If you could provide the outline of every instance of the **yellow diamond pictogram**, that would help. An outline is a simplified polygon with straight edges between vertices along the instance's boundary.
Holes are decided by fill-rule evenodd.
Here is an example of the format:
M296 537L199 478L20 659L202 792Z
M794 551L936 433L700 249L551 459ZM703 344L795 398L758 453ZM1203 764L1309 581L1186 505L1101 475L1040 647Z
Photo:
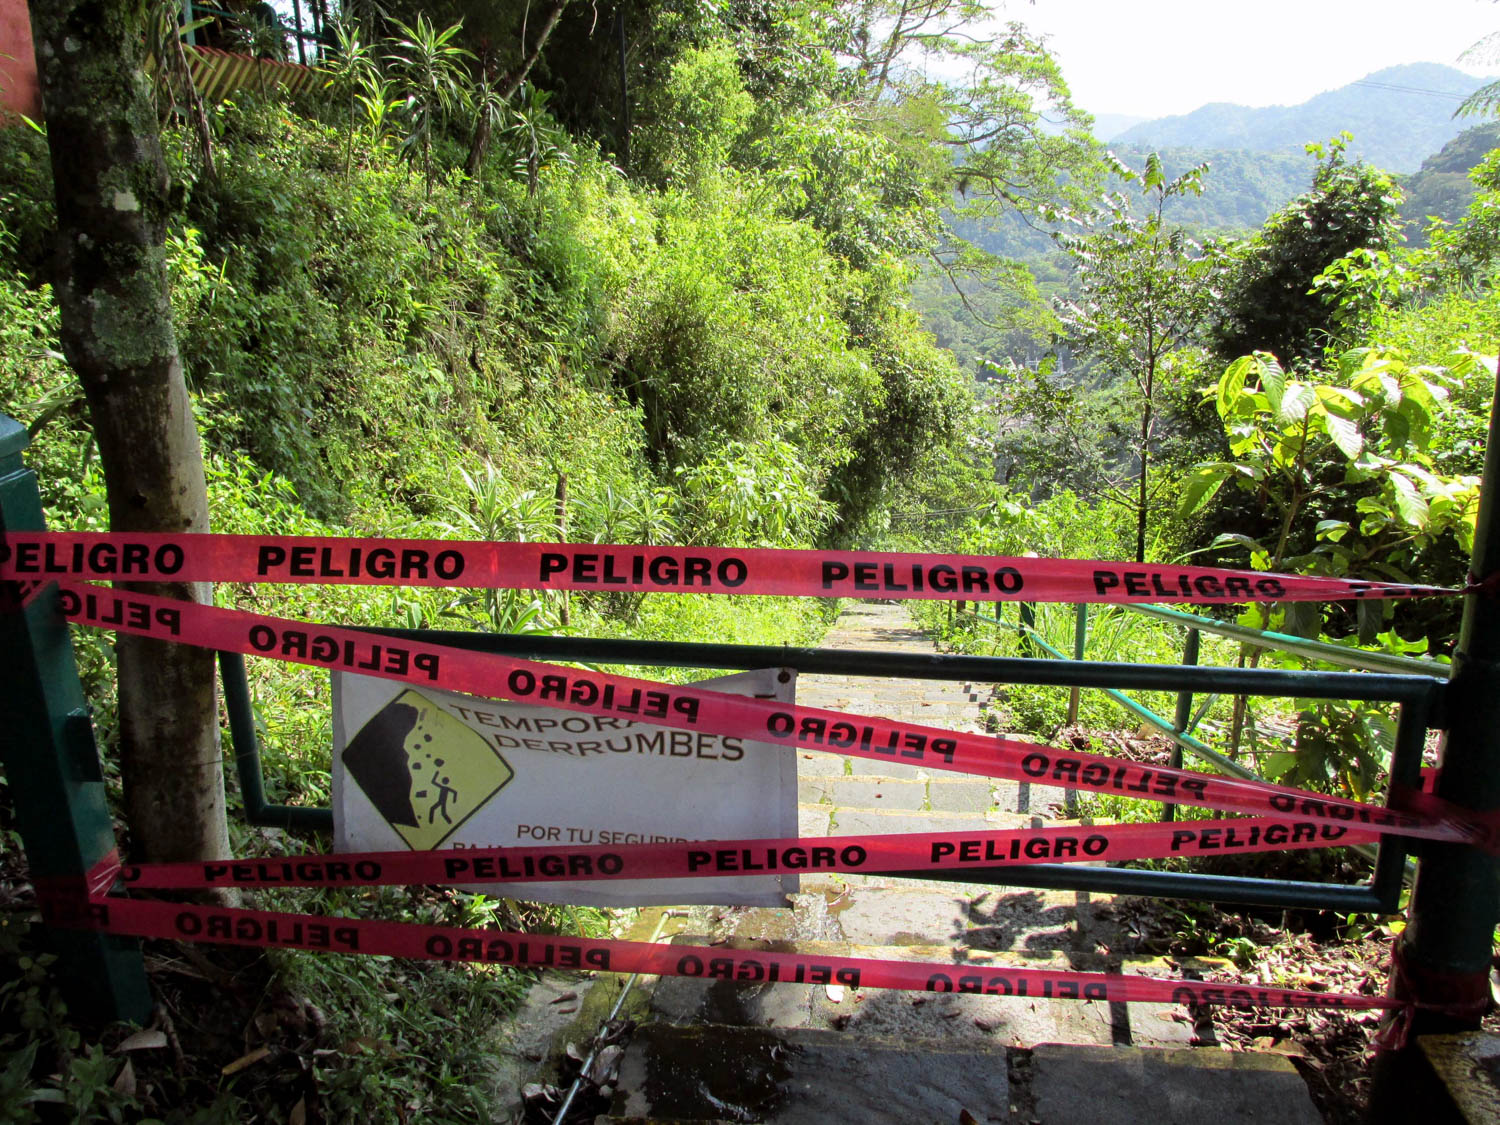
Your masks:
M513 778L514 772L504 758L482 736L417 691L408 689L385 705L360 728L348 742L341 756L346 770L396 832L414 850L431 850L439 845Z

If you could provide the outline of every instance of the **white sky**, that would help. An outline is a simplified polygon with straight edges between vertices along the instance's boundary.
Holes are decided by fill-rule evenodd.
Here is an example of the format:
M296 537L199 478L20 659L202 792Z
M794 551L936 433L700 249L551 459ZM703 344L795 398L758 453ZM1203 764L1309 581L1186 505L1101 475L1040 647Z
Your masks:
M1489 0L1035 0L993 2L1000 20L1015 20L1048 37L1049 48L1060 63L1077 104L1092 114L1117 113L1154 117L1186 113L1206 103L1220 101L1255 106L1296 104L1388 66L1412 62L1437 62L1478 73L1496 73L1500 65L1459 65L1458 56L1473 43L1500 29L1500 3Z

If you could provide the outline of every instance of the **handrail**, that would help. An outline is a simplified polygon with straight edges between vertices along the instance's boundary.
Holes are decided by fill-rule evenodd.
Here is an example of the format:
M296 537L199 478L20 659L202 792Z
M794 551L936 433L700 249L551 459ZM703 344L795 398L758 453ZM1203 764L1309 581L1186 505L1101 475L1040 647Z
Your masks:
M1259 647L1282 650L1310 659L1354 669L1405 675L1415 674L1447 679L1449 665L1429 659L1355 649L1268 630L1258 630L1228 622L1221 622L1182 611L1144 604L1124 604L1126 609L1162 620L1237 640Z
M1212 765L1220 771L1247 780L1262 781L1266 779L1238 762L1219 753L1187 732L1192 728L1180 729L1182 723L1173 724L1134 699L1115 689L1102 687L1104 693L1127 710L1160 732L1179 746ZM988 617L975 611L969 612L978 619L1014 629L1057 659L1068 660L1067 656L1047 641L1033 626L1024 621L1014 625L998 617ZM1148 606L1126 605L1132 609L1139 609L1173 623L1184 624L1191 630L1215 632L1217 623L1197 624L1206 620L1195 615ZM1353 845L1352 850L1379 864L1381 852L1375 845ZM1402 880L1409 884L1415 880L1415 863L1407 858L1402 865ZM1086 617L1087 606L1081 603L1078 607L1080 621ZM1258 635L1265 638L1286 636L1281 634L1265 631ZM1226 626L1243 633L1257 632L1240 626ZM1412 663L1417 663L1410 658L1393 658ZM1391 672L1395 670L1387 668L1378 671ZM1183 698L1179 695L1179 711Z
M1223 772L1249 780L1265 780L1243 765L1219 753L1200 740L1176 729L1172 724L1127 695L1112 688L1099 688L1109 697L1195 755L1211 763ZM1032 641L1056 658L1066 660L1067 656L1048 642L1034 628L1023 623L1011 627L1029 634ZM975 617L1010 626L1010 624L975 613Z

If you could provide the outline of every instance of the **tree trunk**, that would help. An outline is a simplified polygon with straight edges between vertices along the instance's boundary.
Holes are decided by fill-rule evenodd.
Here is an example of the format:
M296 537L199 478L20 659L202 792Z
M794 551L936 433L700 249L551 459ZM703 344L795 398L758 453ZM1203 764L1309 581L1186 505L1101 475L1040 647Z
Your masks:
M501 101L508 101L522 85L539 57L569 0L553 0L543 14L543 24L532 47L529 52L522 41L523 57L517 68L502 80L498 91Z
M169 184L143 62L143 6L123 0L32 0L30 12L47 122L58 215L59 272L56 281L63 349L85 390L105 477L112 530L206 532L208 519L201 453L171 318L163 239L170 210ZM122 635L117 644L120 711L120 761L133 854L144 861L203 860L227 855L228 845L216 718L213 655L201 649ZM207 603L208 584L131 584L133 589Z
M1151 395L1153 378L1148 375L1142 416L1137 508L1135 562L1144 563L1148 517L1148 483L1149 451L1152 417Z
M487 107L481 106L476 123L465 165L465 173L472 180L478 178L489 144L492 130L492 119Z
M569 0L553 0L543 16L543 23L533 47L528 51L523 38L521 45L523 58L515 70L501 79L496 94L497 101L508 102L524 82L539 57ZM471 179L477 179L491 139L492 119L489 108L481 104L465 164L466 175Z

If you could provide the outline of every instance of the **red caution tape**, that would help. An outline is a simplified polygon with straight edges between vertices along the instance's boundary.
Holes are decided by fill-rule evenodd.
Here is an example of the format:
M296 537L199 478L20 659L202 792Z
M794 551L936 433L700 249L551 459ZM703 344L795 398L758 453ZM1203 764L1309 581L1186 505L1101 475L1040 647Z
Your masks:
M1452 596L1462 592L1446 588L1222 569L1060 559L939 554L576 544L509 543L330 537L283 537L207 534L47 532L7 532L0 540L0 578L22 581L54 578L386 585L957 600L977 601L1231 603Z
M900 961L601 940L147 901L97 896L66 909L51 903L49 923L137 937L439 960L757 982L823 984L922 991L1080 1000L1349 1009L1374 1009L1396 1006L1386 998L1277 988L1254 988L1123 975Z
M120 880L131 889L191 889L222 886L338 886L686 878L789 870L870 873L916 870L948 870L1061 862L1117 862L1136 859L1306 849L1377 842L1377 831L1321 821L1252 817L1235 820L855 836L654 843L614 846L552 847L547 846L300 855L281 858L127 866L119 869Z
M1410 813L1282 786L1137 763L1014 740L800 706L454 648L327 625L313 625L164 598L63 583L57 594L62 615L76 622L196 645L573 711L648 720L660 725L938 769L1253 814L1267 814L1363 826L1387 833L1493 846L1495 832L1431 797L1421 813Z

